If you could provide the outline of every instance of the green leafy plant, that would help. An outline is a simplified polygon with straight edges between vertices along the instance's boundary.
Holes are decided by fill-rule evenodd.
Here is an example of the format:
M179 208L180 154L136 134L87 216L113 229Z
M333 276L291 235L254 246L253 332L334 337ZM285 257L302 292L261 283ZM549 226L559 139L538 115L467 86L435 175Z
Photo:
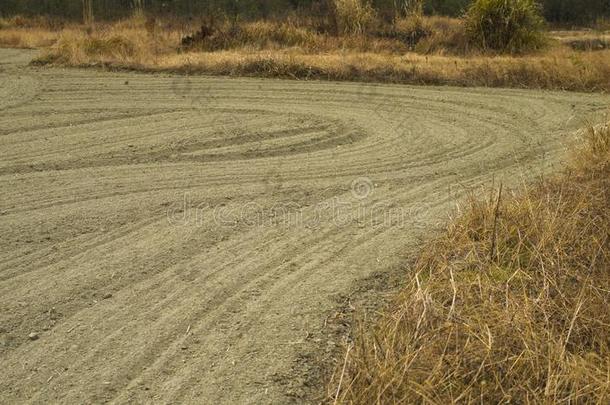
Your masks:
M545 43L543 34L544 20L541 15L539 6L535 0L475 0L467 10L465 25L467 36L472 45L479 47L484 50L491 50L500 52L519 53L540 49Z

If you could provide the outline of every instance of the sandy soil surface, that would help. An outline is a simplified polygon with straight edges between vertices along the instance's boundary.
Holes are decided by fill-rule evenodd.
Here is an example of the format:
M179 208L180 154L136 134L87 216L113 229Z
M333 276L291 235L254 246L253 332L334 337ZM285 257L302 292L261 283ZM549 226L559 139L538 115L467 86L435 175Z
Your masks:
M339 302L362 280L400 266L404 257L446 214L458 197L493 178L512 184L557 166L562 147L585 118L596 119L610 103L610 96L515 90L418 87L345 83L188 77L26 67L32 51L0 50L0 403L61 401L65 403L136 402L175 403L279 403L308 401L319 387L307 387L309 370L337 344L328 334L328 322Z

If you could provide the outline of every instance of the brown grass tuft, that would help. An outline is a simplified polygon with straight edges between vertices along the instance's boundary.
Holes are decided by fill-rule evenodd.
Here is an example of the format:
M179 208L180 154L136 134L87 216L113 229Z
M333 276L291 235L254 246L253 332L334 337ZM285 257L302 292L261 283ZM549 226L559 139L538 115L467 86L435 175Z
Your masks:
M350 80L418 84L530 88L584 91L610 91L610 50L591 53L575 53L561 48L543 55L524 57L501 56L493 57L462 57L408 53L402 55L347 50L343 51L309 52L299 49L250 50L242 49L227 51L174 53L162 51L163 45L155 52L143 36L126 36L135 47L134 53L102 52L95 54L84 52L90 40L87 36L66 35L61 37L57 44L40 59L45 62L52 62L73 66L97 65L153 71L163 71L213 74L218 75L244 75L306 79ZM115 36L107 34L102 38L111 38Z
M556 89L580 91L610 91L610 48L593 52L583 52L571 49L564 36L543 52L524 56L483 54L469 48L462 21L457 19L411 15L398 20L391 27L371 32L367 35L333 35L316 30L312 22L291 18L281 21L233 22L222 20L201 28L171 20L160 21L138 16L108 24L100 23L88 31L84 26L71 25L57 31L33 28L0 28L0 45L18 47L47 47L37 62L76 66L91 65L143 70L274 77L390 82L396 83ZM198 28L201 35L192 35Z
M349 348L345 363L339 366L330 389L332 400L343 403L534 403L608 403L610 396L610 241L610 126L587 129L567 171L561 178L541 182L518 193L492 193L487 200L471 199L447 228L444 234L424 249L400 295L371 330L359 329Z
M375 12L368 0L333 0L333 9L338 28L341 33L345 34L362 35L368 33L373 25L375 24L376 17Z
M31 48L48 47L55 43L60 34L57 32L39 28L25 28L12 27L0 29L0 46L14 48Z

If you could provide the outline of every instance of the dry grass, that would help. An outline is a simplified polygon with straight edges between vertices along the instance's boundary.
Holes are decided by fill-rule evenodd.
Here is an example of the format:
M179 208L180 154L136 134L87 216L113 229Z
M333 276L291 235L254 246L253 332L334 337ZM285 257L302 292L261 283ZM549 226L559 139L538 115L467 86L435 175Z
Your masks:
M349 346L345 362L339 366L330 389L331 400L342 403L368 404L378 403L607 403L610 399L610 138L610 126L586 129L566 173L558 178L541 182L518 193L492 193L486 200L472 199L449 224L444 234L427 247L409 274L407 285L371 330L359 329Z
M557 31L551 32L551 38L552 38L562 44L576 50L587 51L596 51L610 49L610 31L580 30L582 31Z
M348 35L336 36L320 33L310 26L305 26L292 21L273 22L267 21L244 22L238 25L225 21L220 23L216 23L213 28L205 27L213 32L208 35L199 39L191 45L186 46L181 50L197 51L240 50L246 52L260 50L278 50L295 48L308 53L330 52L345 49L356 51L384 52L399 53L409 50L407 45L394 38L387 38L365 35Z
M293 78L368 81L419 84L444 84L464 86L478 86L559 89L581 91L610 91L610 51L590 53L578 53L562 48L540 55L525 58L507 56L485 57L461 57L437 55L421 55L414 53L397 54L348 51L339 51L320 53L309 53L299 49L275 50L244 50L205 52L163 53L152 50L144 38L136 36L103 36L98 39L70 35L61 37L57 44L41 59L46 62L75 66L103 65L107 67L172 72ZM113 42L120 43L122 47L115 49L108 45Z
M0 29L0 46L14 48L38 48L50 46L56 42L60 34L46 29L38 28L12 28Z
M56 42L60 34L60 30L76 30L74 26L68 27L62 22L52 20L44 17L26 18L18 16L10 18L0 18L0 46L15 48L33 48L48 47Z
M368 1L364 0L333 0L333 5L338 27L341 32L345 34L352 34L361 35L369 31L374 24L376 19L375 12Z
M226 21L216 22L209 33L185 47L180 45L183 37L197 30L192 24L180 24L174 21L152 21L139 17L108 24L99 24L92 31L75 25L56 29L11 24L0 27L0 46L29 47L47 46L38 62L75 66L102 66L114 68L226 75L246 75L272 77L393 82L398 83L559 89L585 91L610 91L610 49L594 52L580 52L558 42L543 52L520 56L482 54L468 48L461 20L438 17L410 17L398 20L393 25L366 35L331 35L318 32L314 23L292 19L281 22L245 22L236 25Z

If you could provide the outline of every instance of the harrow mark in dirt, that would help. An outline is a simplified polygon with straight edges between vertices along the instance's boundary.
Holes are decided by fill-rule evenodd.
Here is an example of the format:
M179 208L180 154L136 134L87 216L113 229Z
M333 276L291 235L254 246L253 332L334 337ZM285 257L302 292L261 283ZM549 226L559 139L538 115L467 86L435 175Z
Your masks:
M348 293L357 281L394 267L465 192L493 178L508 183L534 175L555 165L562 147L585 118L596 119L610 102L607 95L488 89L471 89L177 76L24 67L32 53L5 49L0 53L0 365L0 402L138 402L279 403L306 399L316 388L301 386L310 363L329 347L324 319L336 308L337 298Z

